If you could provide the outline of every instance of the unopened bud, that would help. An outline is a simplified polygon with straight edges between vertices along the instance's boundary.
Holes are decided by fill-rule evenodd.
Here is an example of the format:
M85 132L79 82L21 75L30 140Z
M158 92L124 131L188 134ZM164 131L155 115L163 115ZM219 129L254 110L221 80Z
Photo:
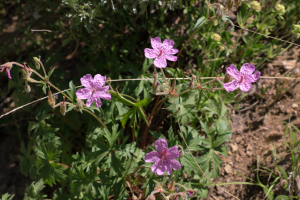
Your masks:
M40 61L41 60L36 57L33 57L33 58L35 62L35 67L38 71L40 68L40 62L39 64Z
M26 82L25 86L25 90L28 94L31 90L31 88Z
M182 158L184 155L184 151L180 150L179 153L179 158Z
M66 108L65 97L63 97L63 102L60 102L60 111L62 115L65 115L66 113Z
M227 0L227 9L230 10L231 10L231 9L233 6L233 0Z
M238 94L234 97L234 99L236 102L241 100L242 94L242 92Z
M189 89L193 89L194 88L194 84L193 79L189 84Z
M48 102L51 107L54 108L55 104L55 99L53 95L52 94L51 89L50 91L50 86L48 86L49 90L48 95Z
M230 82L231 76L227 73L225 74L224 83L226 83Z
M154 81L155 80L159 79L158 78L158 73L157 72L153 72Z
M77 101L75 109L77 112L82 112L83 104L82 100L81 99L77 99Z
M150 194L147 198L147 200L155 200L156 199L154 195Z
M242 0L234 0L234 2L236 6L236 8L240 5Z

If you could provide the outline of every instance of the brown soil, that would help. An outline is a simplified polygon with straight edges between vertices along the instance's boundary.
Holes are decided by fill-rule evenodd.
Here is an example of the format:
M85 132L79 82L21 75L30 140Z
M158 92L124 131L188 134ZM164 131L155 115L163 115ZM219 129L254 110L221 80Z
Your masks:
M298 113L300 110L300 85L298 80L266 79L260 79L250 93L240 104L242 108L236 111L231 107L229 107L231 119L232 131L233 131L232 140L228 145L228 157L223 158L223 167L221 170L221 176L216 182L220 183L231 182L250 182L244 177L249 177L257 181L256 175L257 171L257 164L259 160L259 165L275 171L273 172L278 174L279 172L275 170L275 166L272 151L276 149L277 157L277 161L281 167L289 173L291 170L291 165L289 149L289 136L284 136L285 124L282 122L290 122L297 127L300 128L300 121ZM299 58L299 48L294 48L277 58L262 71L262 76L285 76L298 77L299 73L299 65L297 61ZM222 188L240 199L263 199L265 195L261 187L255 186L238 184L234 185L222 186ZM206 199L217 199L222 200L235 198L218 188L212 187L210 190L210 196ZM270 184L270 173L260 167L259 176L260 181L265 185ZM275 195L289 195L289 193L283 189L282 184L278 184L274 189ZM264 95L262 94L261 89L267 89ZM295 136L299 138L299 132ZM284 147L284 141L286 141L286 145ZM260 99L259 95L263 96Z

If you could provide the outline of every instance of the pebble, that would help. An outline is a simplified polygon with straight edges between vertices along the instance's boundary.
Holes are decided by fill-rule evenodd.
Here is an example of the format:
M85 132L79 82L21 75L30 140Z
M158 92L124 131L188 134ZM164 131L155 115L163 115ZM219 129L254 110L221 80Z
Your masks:
M298 104L294 103L292 104L292 108L298 108Z
M245 153L249 156L252 156L254 154L250 151L248 151Z
M231 144L230 145L233 153L234 152L238 150L238 145L235 143Z
M244 151L240 149L239 152L240 156L242 157L246 157L246 155Z
M231 174L233 172L231 166L227 165L225 165L224 170L225 170L227 174Z
M239 143L244 139L240 136L239 136L238 137L237 136L235 140L238 144Z

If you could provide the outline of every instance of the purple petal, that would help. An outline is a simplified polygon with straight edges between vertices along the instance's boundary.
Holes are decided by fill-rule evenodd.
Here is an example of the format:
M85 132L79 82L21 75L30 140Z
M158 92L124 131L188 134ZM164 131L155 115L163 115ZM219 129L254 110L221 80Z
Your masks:
M260 78L261 74L259 71L255 73L250 75L246 75L245 77L245 81L249 83L251 83L255 82Z
M146 48L145 47L144 54L145 52L145 57L150 58L148 59L156 58L158 54L157 55L157 51L152 49Z
M154 61L154 65L159 68L165 68L167 65L166 59L163 57L157 57Z
M176 160L174 159L170 159L172 160L168 160L170 164L171 167L175 170L177 170L181 168L181 164Z
M155 162L159 161L162 155L158 152L157 151L153 151L151 152L146 154L145 157L145 162Z
M171 165L170 160L165 160L166 170L169 175L172 173L172 169Z
M88 99L86 103L86 106L89 107L90 107L90 106L92 103L94 99L93 95L94 97L94 94L92 94Z
M90 89L88 88L82 88L84 89L80 89L76 91L77 98L80 99L86 99L90 97L92 93Z
M240 86L240 83L235 80L231 81L233 82L225 83L224 86L225 89L228 93L235 90Z
M164 57L168 60L173 61L177 61L177 56L169 55L165 55Z
M104 76L99 75L101 74L96 74L94 78L94 87L97 89L101 88L105 83L106 79L106 77Z
M101 90L101 92L105 92L109 91L109 86L103 86L105 87L101 87L96 90L100 92Z
M167 50L171 50L172 49L174 45L174 41L168 40L170 39L165 39L162 45L163 48Z
M240 70L240 72L246 75L248 75L252 74L255 70L255 66L251 64L247 63L244 63L246 64L243 64Z
M230 65L227 69L227 73L235 79L239 79L240 73L236 67L235 65Z
M168 148L168 146L167 142L165 138L160 139L162 140L156 140L155 142L155 146L159 153L162 153L167 152Z
M160 161L155 162L152 166L151 168L152 172L157 174L158 175L163 175L166 169L166 166L165 161L160 160Z
M111 94L106 92L101 92L103 91L99 92L98 92L97 96L100 98L107 100L110 100L111 98Z
M88 74L86 75L80 79L82 85L87 88L91 88L93 87L93 83L94 81L92 75Z
M179 52L179 50L177 49L171 49L169 50L165 50L164 53L169 55L170 54L175 54Z
M240 89L244 92L248 92L252 87L252 85L250 83L244 82L240 84Z
M6 70L8 78L12 79L10 72L10 70L8 69Z
M176 146L169 148L167 151L167 156L170 160L171 159L179 158L179 154L177 146Z
M154 37L156 38L151 38L151 45L153 49L157 49L161 48L162 44L161 39L158 37Z
M93 98L92 100L95 102L96 107L98 108L102 106L102 103L100 99L97 95L93 95L92 99Z

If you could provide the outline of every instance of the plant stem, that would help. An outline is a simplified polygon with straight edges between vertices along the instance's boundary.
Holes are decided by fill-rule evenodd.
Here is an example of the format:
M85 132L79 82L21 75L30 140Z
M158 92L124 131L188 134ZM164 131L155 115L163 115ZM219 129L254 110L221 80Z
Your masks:
M157 96L156 99L155 103L151 112L149 119L149 122L150 123L146 124L146 126L144 130L142 144L141 149L144 149L147 135L149 127L150 127L152 119L155 113L155 109L157 106L158 101L160 97L161 96Z
M49 81L48 84L59 92L64 96L70 100L74 105L76 103L68 96L55 86L51 83Z
M162 68L160 68L165 81L166 84L167 82L167 81L166 77Z
M40 60L39 62L41 65L44 72L46 78L46 72L44 66Z
M83 108L82 110L88 113L94 117L105 129L108 129L105 125L95 114L88 110Z

